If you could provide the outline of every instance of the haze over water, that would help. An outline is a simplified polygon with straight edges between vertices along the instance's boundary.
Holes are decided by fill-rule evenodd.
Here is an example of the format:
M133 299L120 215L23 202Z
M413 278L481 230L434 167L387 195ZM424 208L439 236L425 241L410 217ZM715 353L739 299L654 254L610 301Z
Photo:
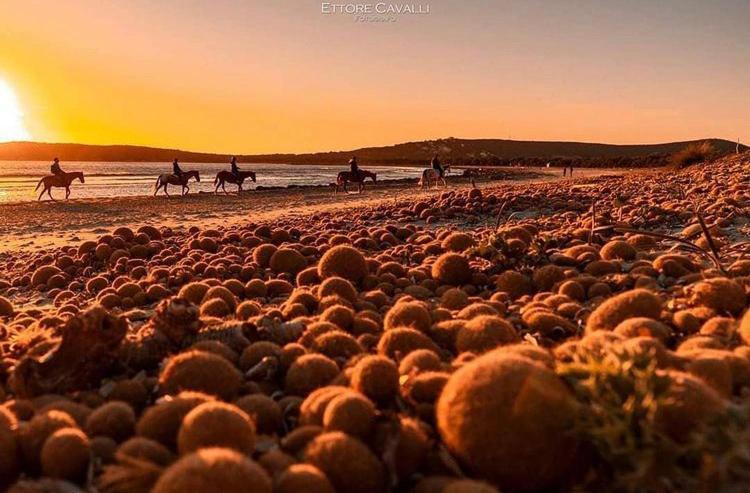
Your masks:
M71 199L105 197L149 195L153 193L155 182L158 175L171 172L171 163L63 162L62 167L66 172L81 171L85 174L85 184L75 181L71 187ZM348 170L347 165L305 165L261 164L240 164L240 169L255 171L257 175L257 183L247 180L243 188L247 190L257 186L274 187L285 187L291 185L326 185L334 181L338 172ZM0 163L0 202L14 202L36 200L39 192L34 190L40 178L49 173L50 162L9 161ZM199 170L201 177L201 183L190 181L190 193L213 192L216 173L221 170L228 170L228 165L221 163L180 163L183 170ZM377 173L379 181L406 178L418 178L421 170L415 167L367 166L366 169ZM53 198L64 199L64 189L57 188L52 190ZM226 184L226 190L233 192L237 190L236 185ZM178 187L170 186L170 194L179 194Z

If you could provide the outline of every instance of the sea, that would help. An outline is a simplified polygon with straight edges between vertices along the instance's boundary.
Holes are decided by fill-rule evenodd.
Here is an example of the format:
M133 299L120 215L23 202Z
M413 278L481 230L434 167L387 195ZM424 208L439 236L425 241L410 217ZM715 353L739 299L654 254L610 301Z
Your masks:
M80 171L84 173L85 183L73 181L70 199L106 197L152 195L157 177L162 173L171 173L172 163L110 162L62 162L61 166L65 172ZM257 183L247 180L242 189L251 190L257 187L281 187L313 185L327 185L335 181L338 172L348 170L348 166L268 164L240 164L240 169L256 172ZM0 161L0 202L19 202L36 200L40 192L34 190L41 177L49 174L50 162L22 161ZM179 163L183 171L196 170L200 173L201 182L190 181L190 193L214 192L214 179L218 171L229 169L229 165L222 163L186 163ZM368 166L362 167L377 174L379 180L389 180L409 178L419 178L422 169L416 167ZM53 198L64 199L64 189L54 188L52 192ZM226 184L227 191L237 191L236 185ZM170 186L170 194L179 194L178 187Z

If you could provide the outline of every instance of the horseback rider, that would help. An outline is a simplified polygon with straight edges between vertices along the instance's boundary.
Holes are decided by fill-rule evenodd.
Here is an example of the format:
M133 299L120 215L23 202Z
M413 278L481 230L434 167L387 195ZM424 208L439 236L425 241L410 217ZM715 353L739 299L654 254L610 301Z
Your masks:
M179 165L178 160L179 159L175 158L172 164L173 166L173 173L178 179L182 180L183 171L181 169Z
M236 157L233 156L230 161L231 165L231 173L236 176L235 177L239 179L240 175L240 170L237 165L237 161Z
M55 157L50 169L51 170L51 174L56 175L60 175L64 174L64 172L61 168L59 162L59 158Z
M444 169L438 157L438 154L435 154L431 161L431 165L432 169L436 171L438 174L440 178L444 178Z
M357 179L359 178L359 170L356 156L353 156L349 161L351 176L352 174L352 178Z

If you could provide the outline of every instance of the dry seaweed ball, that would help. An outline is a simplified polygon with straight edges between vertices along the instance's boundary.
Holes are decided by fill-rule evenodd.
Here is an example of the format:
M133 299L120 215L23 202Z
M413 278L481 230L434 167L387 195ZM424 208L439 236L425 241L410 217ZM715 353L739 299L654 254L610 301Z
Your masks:
M203 302L200 306L200 317L214 317L221 318L226 317L232 314L232 310L223 299L215 298Z
M450 374L443 372L436 371L432 372L425 372L408 379L402 390L406 396L413 401L419 403L427 403L431 404L435 402L442 391L450 376Z
M91 436L107 436L118 442L120 442L132 436L135 428L136 418L132 407L128 403L117 401L113 401L104 404L93 411L89 416L86 422L86 427L87 433Z
M287 392L294 395L305 396L316 389L328 385L339 373L339 369L335 362L328 357L318 354L306 354L296 359L287 372L285 380L285 385Z
M0 317L11 317L15 312L13 304L7 298L0 296Z
M453 232L444 238L441 245L444 250L455 252L461 252L474 246L475 242L472 236L466 233L460 232Z
M239 366L244 372L252 368L261 362L266 357L281 358L282 348L278 345L269 341L259 341L251 344L244 349L240 358Z
M223 301L233 314L237 307L237 298L229 289L223 286L211 286L206 292L201 303L204 305L211 300L219 299Z
M463 290L456 288L452 288L445 291L441 296L440 304L445 308L452 310L460 310L469 304L469 299L467 294Z
M121 460L125 458L147 461L157 465L166 467L174 461L175 457L173 453L166 447L160 443L148 438L142 437L133 437L122 443L117 449L116 456Z
M313 350L322 354L332 359L336 359L340 358L344 360L348 360L352 357L363 352L364 350L358 341L354 337L347 333L339 330L335 330L323 334L316 338L313 345Z
M653 337L665 342L671 337L672 331L670 327L656 320L645 317L633 317L625 320L618 324L614 332L628 338L646 336Z
M339 394L331 400L326 408L323 418L323 424L326 431L339 431L362 438L366 438L369 434L372 428L375 417L375 407L372 402L363 395L353 392Z
M235 312L235 315L238 320L246 320L251 317L256 316L260 314L262 309L259 304L253 301L247 300L239 304ZM265 287L265 284L262 285Z
M211 353L193 350L178 354L169 360L159 376L159 386L163 394L176 394L184 390L191 390L217 396L225 400L231 400L237 393L242 382L242 374L230 363L226 359Z
M691 286L691 291L690 302L694 305L708 307L720 313L729 313L734 315L738 315L745 309L746 303L746 296L742 285L733 280L725 278L711 278Z
M625 260L627 261L636 259L637 252L635 248L628 242L621 240L613 240L604 245L600 251L601 258L605 260Z
M534 285L538 291L551 291L555 285L565 279L565 272L561 267L551 264L535 269L532 276Z
M177 437L178 451L182 456L202 448L219 447L233 449L245 454L251 454L255 447L255 425L244 411L235 405L216 401L204 403L196 407L185 416Z
M667 394L661 402L656 411L655 422L657 426L673 439L679 442L684 442L697 430L726 409L727 403L719 394L699 378L683 372L668 370L663 374L670 379Z
M419 373L425 371L438 371L442 369L442 362L439 356L434 351L423 349L414 351L401 360L398 371L401 375L408 375L414 373Z
M203 282L196 281L187 284L182 287L178 293L178 297L189 301L197 305L201 303L206 293L210 287L209 285Z
M301 253L296 250L289 248L280 248L271 255L269 262L269 267L275 272L295 275L307 266L307 260Z
M278 403L268 396L263 394L258 393L244 396L239 398L234 404L241 409L254 421L258 434L273 434L279 431L283 422L282 410Z
M368 273L368 269L366 260L363 254L355 248L347 245L338 245L328 250L321 258L318 265L318 272L319 278L324 280L330 277L341 277L355 283L359 283Z
M366 445L356 438L352 437L340 432L328 432L318 436L309 443L304 452L304 460L319 468L328 478L337 492L358 493L377 493L385 491L385 481L386 475L382 464Z
M251 459L233 450L221 448L205 448L183 457L165 470L152 489L152 493L182 493L190 491L204 493L272 493L272 487L271 480L263 468Z
M328 296L337 296L347 300L352 303L356 302L358 297L356 289L349 280L339 277L334 276L326 279L322 282L318 289L318 297L322 299Z
M617 295L605 301L592 312L587 321L586 328L587 333L599 330L614 330L618 324L629 318L636 317L644 317L658 320L661 312L661 300L656 294L644 289L634 289Z
M505 320L499 317L491 315L480 315L467 322L457 333L455 345L458 352L469 352L480 353L488 351L498 346L515 342L518 340L517 332L511 324Z
M577 406L570 391L552 370L526 358L494 351L465 364L451 376L438 401L436 410L438 430L448 448L477 476L488 480L502 490L515 491L535 491L555 488L563 483L575 460L577 444L570 432L577 413Z
M324 310L320 317L320 321L325 321L334 324L338 327L344 329L348 329L353 323L355 314L353 310L343 305L333 305L335 306L330 306Z
M510 270L501 274L497 277L496 284L498 291L508 293L509 297L514 300L522 296L532 294L533 292L533 287L532 280L520 272Z
M430 338L423 333L414 329L404 328L398 328L384 332L377 345L377 353L399 361L411 352L418 349L429 349L438 352L439 348Z
M316 467L310 464L293 464L281 473L275 481L274 493L298 493L302 492L311 493L336 493L330 482L323 472Z
M85 479L88 471L91 453L89 440L85 433L76 428L61 428L54 433L45 441L40 457L43 475L53 478L68 480L74 482L80 482Z
M427 308L423 303L416 301L406 301L396 303L386 314L384 321L384 329L388 330L396 328L410 328L425 332L429 329L432 323L431 316Z
M40 454L45 441L57 430L65 428L76 428L77 426L73 418L66 413L52 410L35 416L24 426L20 428L18 439L26 467L33 471L37 471L40 466Z
M265 243L258 246L253 249L253 259L259 266L264 267L268 267L270 260L273 255L277 250L277 247L274 245L269 243Z
M297 462L296 458L283 451L278 448L272 448L258 457L258 464L261 465L272 478L276 477L289 467Z
M549 312L545 310L535 310L523 318L530 330L540 333L546 337L550 337L558 339L566 335L575 333L578 327L568 320L554 313Z
M558 293L565 295L574 300L579 301L585 301L586 297L586 290L583 285L579 282L574 280L569 280L564 282L560 285L558 289Z
M446 253L439 257L432 266L431 271L432 278L443 284L458 286L471 282L471 270L468 260L464 256L454 253Z
M215 400L211 396L197 392L183 392L174 397L166 397L159 401L154 406L147 408L141 416L136 426L137 435L152 439L171 449L176 448L176 438L184 417L194 408L203 403Z
M386 402L393 398L398 392L399 388L399 376L398 369L395 364L391 359L382 356L374 355L368 355L358 361L353 370L351 377L351 387L377 402Z
M20 470L20 462L18 452L18 444L16 436L16 432L17 422L14 415L0 407L0 457L3 457L0 461L0 490L16 479Z

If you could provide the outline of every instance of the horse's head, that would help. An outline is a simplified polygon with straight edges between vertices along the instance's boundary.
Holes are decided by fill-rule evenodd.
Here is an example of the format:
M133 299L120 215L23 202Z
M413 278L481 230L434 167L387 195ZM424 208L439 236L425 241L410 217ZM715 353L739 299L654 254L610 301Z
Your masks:
M195 177L197 182L198 182L202 181L200 179L200 175L198 171L193 172L195 173Z
M254 172L250 172L250 176L253 182L254 182L258 181L256 179L256 173Z
M377 182L377 173L371 172L370 175L374 184L375 183Z
M85 180L83 172L80 172L78 175L78 177L81 183L85 183Z

